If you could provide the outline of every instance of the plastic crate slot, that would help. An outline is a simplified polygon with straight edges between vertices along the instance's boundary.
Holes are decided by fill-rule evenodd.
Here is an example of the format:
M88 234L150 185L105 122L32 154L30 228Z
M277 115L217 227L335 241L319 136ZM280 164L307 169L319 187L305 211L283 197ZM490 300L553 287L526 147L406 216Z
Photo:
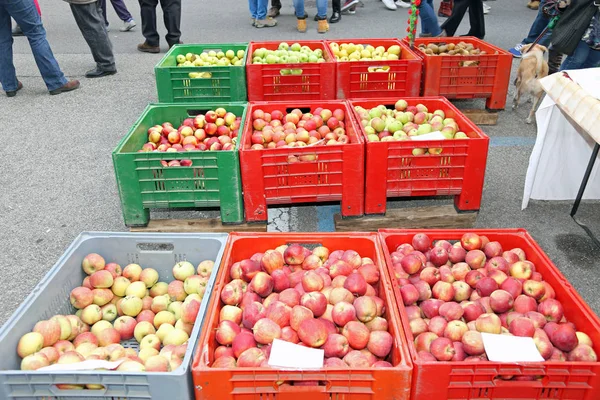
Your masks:
M559 399L562 391L558 388L554 388L542 387L540 392L539 394L539 398L548 399Z
M193 169L194 177L195 189L200 190L206 190L204 169L202 168L195 168Z
M280 87L281 81L281 76L275 75L274 74L272 83L273 87L273 91L275 94L279 94L281 86Z

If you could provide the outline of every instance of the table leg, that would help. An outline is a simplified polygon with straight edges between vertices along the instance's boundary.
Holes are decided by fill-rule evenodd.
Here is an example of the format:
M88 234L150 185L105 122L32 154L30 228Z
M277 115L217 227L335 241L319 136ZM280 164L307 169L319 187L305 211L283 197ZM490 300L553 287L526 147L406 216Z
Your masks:
M595 243L600 248L600 242L586 225L579 222L575 217L588 182L597 157L600 149L600 144L596 143L593 150L592 155L589 162L582 181L580 188L572 208L570 215L573 219L579 226L585 230L588 235Z

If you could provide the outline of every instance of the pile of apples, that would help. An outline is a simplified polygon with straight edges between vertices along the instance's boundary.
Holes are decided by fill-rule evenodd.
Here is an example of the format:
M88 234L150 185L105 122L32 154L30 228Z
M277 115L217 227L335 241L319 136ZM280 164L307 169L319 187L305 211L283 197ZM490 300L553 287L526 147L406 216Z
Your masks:
M213 66L229 66L233 65L242 67L245 54L245 50L239 50L235 51L230 49L223 52L224 51L207 50L199 54L189 53L176 55L177 67L190 67Z
M418 49L428 56L442 56L457 55L461 56L478 55L485 55L487 52L475 47L472 43L461 42L457 43L433 43L425 44L423 43L418 45Z
M305 113L298 109L294 109L289 113L279 110L275 110L269 113L256 108L251 115L253 132L250 139L251 149L259 150L264 149L299 147L326 145L330 146L349 143L349 138L346 133L345 118L345 113L343 109L330 110L319 107ZM298 156L299 161L314 161L316 157L315 153Z
M407 101L400 99L395 104L393 109L389 109L384 105L379 105L368 110L360 106L354 106L369 142L388 141L400 141L409 140L413 137L439 131L447 139L469 139L468 135L460 130L459 126L453 118L446 118L444 110L435 110L431 113L424 104L409 105ZM412 155L437 154L442 153L442 148L415 148Z
M418 356L422 361L468 361L477 362L487 360L481 333L485 333L531 337L543 359L553 361L597 361L590 336L577 330L574 324L566 319L563 306L555 297L555 292L551 285L545 281L532 262L527 260L525 252L519 248L504 250L499 242L470 232L464 234L459 242L452 244L444 239L433 243L425 233L416 234L410 243L401 244L391 255L394 272L400 286L400 292L406 309Z
M393 338L388 331L388 322L384 316L386 304L378 295L379 270L370 258L363 258L354 250L337 250L330 253L329 249L321 246L311 250L297 244L279 246L235 263L230 268L231 281L221 288L220 297L222 305L215 337L219 345L214 351L213 368L258 367L267 367L273 340L278 339L308 347L324 349L324 367L347 368L393 367L386 359L392 350Z
M144 144L139 152L173 152L206 151L235 150L238 133L241 123L241 118L223 108L218 108L214 110L210 110L193 118L186 118L176 130L171 122L166 122L161 125L156 125L148 129L148 142ZM192 166L192 160L174 160L170 162L161 159L161 163L164 167L171 166Z
M123 268L115 263L106 263L104 257L92 252L83 259L82 267L87 275L80 286L73 289L70 294L70 302L77 311L74 315L56 315L47 320L39 321L31 331L20 338L16 352L22 359L21 370L35 370L53 364L72 364L87 360L124 361L118 366L117 371L138 371L167 372L176 369L182 362L187 350L187 344L206 289L206 285L214 267L214 262L210 260L202 261L196 268L188 261L178 262L173 268L174 279L171 283L159 282L159 273L154 268L143 268L137 264L130 264ZM120 344L133 339L139 343L139 352ZM65 387L71 389L83 389L83 387Z
M281 42L278 46L278 50L269 50L263 47L255 49L252 55L252 64L289 64L312 63L318 63L325 62L322 49L316 49L314 50L307 46L303 46L298 43L294 43L290 46L287 42ZM302 70L289 70L289 74L301 74ZM282 72L282 74L286 74L286 72Z
M366 45L350 43L341 43L334 42L329 45L336 59L343 62L348 61L396 60L400 59L401 49L400 45L392 45L386 49L384 46L375 47L371 45Z

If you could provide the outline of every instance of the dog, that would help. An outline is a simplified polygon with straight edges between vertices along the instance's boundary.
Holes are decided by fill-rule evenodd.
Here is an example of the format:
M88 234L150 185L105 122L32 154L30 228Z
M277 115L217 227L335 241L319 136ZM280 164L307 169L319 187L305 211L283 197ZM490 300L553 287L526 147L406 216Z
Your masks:
M530 94L534 100L530 113L526 120L528 124L532 123L535 111L542 99L544 92L539 82L539 80L547 76L549 70L548 63L545 58L548 50L545 46L536 44L532 49L532 44L528 44L522 48L523 57L519 66L516 79L514 83L517 89L515 95L512 108L515 109L519 106L519 100L523 94Z

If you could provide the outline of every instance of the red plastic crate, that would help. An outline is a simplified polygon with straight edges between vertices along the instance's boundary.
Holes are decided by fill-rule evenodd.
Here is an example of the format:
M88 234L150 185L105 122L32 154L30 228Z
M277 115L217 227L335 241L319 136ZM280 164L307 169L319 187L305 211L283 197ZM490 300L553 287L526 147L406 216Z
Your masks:
M294 41L303 46L308 46L313 50L322 49L325 62L319 63L270 64L252 64L252 55L257 48L265 48L269 50L276 50L281 42L250 42L248 50L248 57L246 66L248 99L250 101L307 100L335 100L335 60L325 45L324 41ZM281 70L289 70L292 69L301 69L303 73L296 75L283 74Z
M507 249L518 247L524 250L528 260L532 261L545 280L553 287L556 293L556 299L562 302L567 319L575 324L578 330L587 333L595 344L594 350L600 355L600 320L525 229L463 230L401 230L383 229L379 232L400 314L413 359L414 369L411 399L416 400L454 400L505 399L522 400L547 399L596 400L600 398L600 362L578 362L506 363L488 362L471 363L459 362L425 362L417 359L413 336L410 330L406 313L392 266L390 255L400 243L411 242L413 235L423 231L433 240L459 240L465 232L474 232L486 236L492 241L498 241ZM507 376L535 376L541 378L534 381L507 381L496 377Z
M423 60L423 96L444 96L450 99L486 98L486 108L491 109L505 109L513 56L506 51L474 37L446 37L442 38L416 38L414 50ZM475 47L488 52L484 55L456 56L427 56L417 48L419 44L440 43L457 43L461 42L472 43ZM475 61L477 65L467 65Z
M240 164L242 172L242 183L244 195L244 204L247 221L267 222L267 205L280 204L307 203L334 201L341 201L341 215L346 216L360 216L364 214L364 144L362 136L354 123L351 109L346 101L294 101L292 102L257 102L249 104L240 147ZM309 146L298 148L282 148L258 150L251 150L252 114L257 107L266 112L280 110L286 113L296 108L309 112L318 107L334 109L340 108L345 111L345 128L350 142L342 145L326 146ZM289 162L288 156L310 155L317 155L317 160L310 162Z
M231 233L228 240L223 261L221 265L207 311L200 339L193 362L192 371L197 400L306 400L308 395L311 400L396 400L409 399L412 371L410 355L394 302L389 280L385 272L385 263L377 233ZM380 269L379 295L386 304L385 317L389 324L389 331L395 338L389 360L394 367L356 369L326 368L319 370L289 371L261 368L212 369L213 355L218 344L215 339L215 329L219 322L219 315L221 307L220 289L230 281L230 268L234 262L251 257L254 253L265 251L287 243L299 243L305 245L323 245L332 251L353 249L363 257L370 257ZM299 386L303 383L315 382L313 386Z
M480 208L487 158L489 139L481 130L444 97L429 97L427 98L404 98L409 105L424 104L430 112L437 109L443 110L448 118L454 118L460 129L468 135L469 139L454 139L450 140L369 142L353 107L358 106L369 109L382 104L393 109L398 98L360 100L350 101L355 121L361 132L366 143L365 192L365 214L381 214L386 212L386 197L455 195L455 207L462 211L476 210ZM428 154L416 156L411 153L414 148L443 148L441 155Z
M338 39L324 42L328 48L334 42L339 44L348 43L370 45L374 47L383 46L387 48L393 45L399 45L401 49L400 60L373 61L336 61L336 86L338 99L377 98L387 96L419 96L421 79L422 61L405 43L397 39ZM388 67L387 72L376 72L371 70L376 67Z

